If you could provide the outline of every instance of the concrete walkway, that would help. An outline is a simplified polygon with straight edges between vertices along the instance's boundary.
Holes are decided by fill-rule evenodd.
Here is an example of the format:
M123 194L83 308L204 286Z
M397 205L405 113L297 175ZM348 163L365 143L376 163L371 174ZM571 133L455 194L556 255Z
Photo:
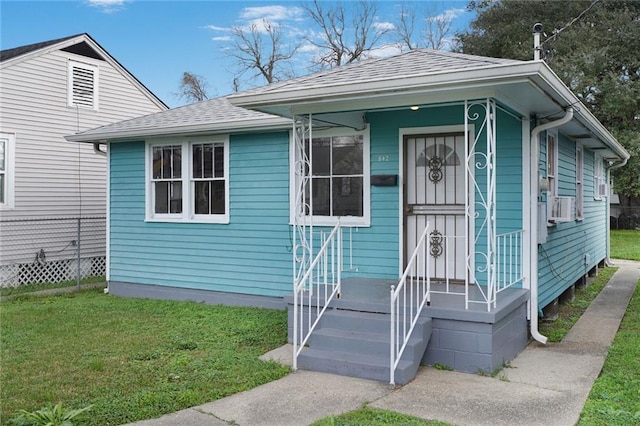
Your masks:
M602 368L609 346L614 338L640 275L640 262L614 261L620 268L562 342L543 345L533 342L495 378L421 367L415 380L401 388L393 390L383 383L308 371L298 371L281 379L217 401L166 415L158 419L141 421L133 424L137 426L210 425L307 425L326 416L339 414L359 408L366 404L372 407L391 410L427 419L438 420L459 425L575 425L593 384ZM264 356L291 363L291 347L288 345Z

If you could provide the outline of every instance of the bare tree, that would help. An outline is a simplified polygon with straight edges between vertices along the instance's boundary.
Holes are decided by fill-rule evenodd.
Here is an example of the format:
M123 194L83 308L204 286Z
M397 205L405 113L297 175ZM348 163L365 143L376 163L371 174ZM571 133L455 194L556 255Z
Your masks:
M237 60L239 71L238 76L248 71L256 71L255 77L262 77L267 83L271 83L292 77L294 72L286 69L286 62L292 58L300 45L286 46L282 38L282 32L279 24L263 19L261 25L254 23L247 28L237 27L233 28L234 41L232 47L226 52ZM234 89L238 88L238 77L234 81Z
M424 33L424 37L426 41L426 47L435 50L440 50L446 47L449 43L446 38L451 35L452 19L443 13L438 15L433 15L425 17L426 25Z
M436 50L444 49L449 43L447 39L451 34L452 18L446 14L435 14L433 10L416 11L416 3L402 3L400 14L394 30L398 41L403 49L413 50L419 48L428 48ZM425 17L421 19L417 19L418 14Z
M309 37L308 41L319 49L319 54L316 60L316 64L323 68L329 68L358 61L377 46L385 34L390 31L387 27L375 27L375 19L377 12L377 6L375 2L361 0L354 9L346 10L343 3L334 3L330 5L314 0L312 4L307 4L303 6L309 16L320 29L321 33L319 39Z
M414 5L409 6L404 2L401 6L400 14L396 26L395 31L402 49L407 48L408 50L412 50L418 47L413 41L415 28L416 12Z
M179 87L179 91L177 94L180 98L192 102L197 102L205 100L209 98L207 91L208 84L204 77L190 72L184 72Z

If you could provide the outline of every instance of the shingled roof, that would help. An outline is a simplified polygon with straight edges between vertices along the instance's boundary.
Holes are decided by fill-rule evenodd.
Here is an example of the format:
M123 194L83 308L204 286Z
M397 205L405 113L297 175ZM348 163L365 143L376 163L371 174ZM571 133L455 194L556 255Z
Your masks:
M226 97L220 97L177 108L111 124L66 137L69 141L97 141L115 138L120 139L130 139L138 137L159 136L166 136L180 134L190 134L224 132L231 130L283 129L291 127L291 121L284 118L264 113L233 106Z
M360 62L338 67L297 78L243 92L239 94L243 96L303 89L307 88L333 86L344 84L349 85L362 82L381 81L392 79L396 80L425 75L446 71L472 69L507 64L518 64L524 62L510 59L493 58L428 49L416 49L395 56L371 59ZM237 95L231 95L230 99L234 99Z
M35 51L39 50L82 35L83 34L77 34L70 36L61 38L37 43L21 46L0 51L0 62L7 60Z

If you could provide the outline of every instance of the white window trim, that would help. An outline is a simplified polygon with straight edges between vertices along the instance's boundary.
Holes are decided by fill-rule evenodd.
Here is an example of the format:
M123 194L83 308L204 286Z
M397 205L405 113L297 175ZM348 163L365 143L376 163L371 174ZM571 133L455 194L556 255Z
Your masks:
M5 186L4 190L5 198L4 202L0 204L0 210L12 210L15 206L15 133L0 132L0 138L6 141L5 152Z
M558 174L559 152L559 145L558 134L556 130L551 129L546 132L546 158L545 173L548 187L546 200L547 208L547 217L549 221L558 221L554 214L554 205L557 206L558 190ZM553 153L554 162L551 172L549 169L549 165L551 153ZM550 140L553 140L553 145L552 149L549 148L550 144Z
M187 138L156 138L147 140L145 146L145 222L151 222L205 223L228 224L230 220L229 167L229 135L217 135L209 137ZM205 143L224 143L225 209L225 214L199 215L194 213L192 181L192 145ZM154 213L153 198L153 187L151 178L152 162L152 147L161 145L180 145L182 149L182 174L181 178L183 190L183 204L182 213L172 214L160 214Z
M584 151L583 147L581 143L576 143L576 220L580 221L584 219Z
M309 218L314 226L335 226L340 218L341 225L347 227L370 227L371 205L370 199L371 195L370 174L370 132L368 124L365 129L361 131L357 131L349 128L338 128L329 130L317 131L313 131L313 137L338 136L363 135L363 217L345 216L340 217L334 216L313 216ZM290 177L290 225L294 225L294 218L296 210L295 206L296 184L295 168L296 158L296 149L294 137L290 133L290 165L289 169Z
M558 196L558 174L559 152L559 146L558 135L557 131L549 130L546 135L547 139L547 150L546 154L547 160L547 164L546 168L547 174L547 179L552 176L553 183L549 182L549 193L553 196ZM552 175L549 174L549 155L550 157L549 142L550 138L553 138L554 143L553 144L554 163L552 173Z
M70 107L74 107L87 109L98 110L99 90L99 67L96 65L87 64L83 62L76 61L72 59L68 59L68 73L67 96L67 105ZM74 102L73 93L73 67L89 70L93 72L93 101L91 107L77 104Z
M606 180L604 170L603 159L598 154L594 154L594 200L603 200L604 196L607 196L606 191L602 192L600 191L601 185L606 183Z

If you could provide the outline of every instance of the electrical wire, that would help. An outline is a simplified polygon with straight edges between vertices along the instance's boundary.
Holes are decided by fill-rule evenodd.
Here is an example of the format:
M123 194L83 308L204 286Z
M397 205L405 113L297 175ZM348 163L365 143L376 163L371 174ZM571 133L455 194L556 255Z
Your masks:
M548 42L555 40L559 34L568 28L581 18L592 8L601 1L599 0L594 0L591 4L576 17L572 19L569 23L559 30L554 30L553 34L548 38L544 41L540 43L540 47L541 47Z

